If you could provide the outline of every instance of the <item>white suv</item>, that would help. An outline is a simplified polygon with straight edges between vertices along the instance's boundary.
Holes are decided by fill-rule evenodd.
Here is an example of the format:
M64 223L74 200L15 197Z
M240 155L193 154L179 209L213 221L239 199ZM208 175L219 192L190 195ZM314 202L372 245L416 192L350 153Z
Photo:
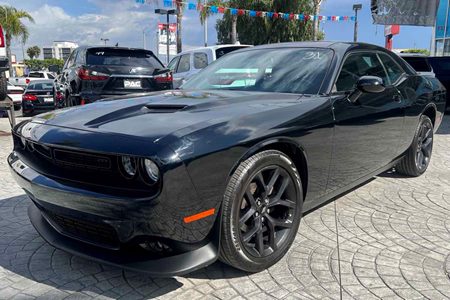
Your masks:
M215 45L217 46L204 47L192 50L182 52L172 59L168 66L168 68L173 72L173 88L175 89L180 87L184 82L214 61L226 54L230 52L249 47L249 45Z

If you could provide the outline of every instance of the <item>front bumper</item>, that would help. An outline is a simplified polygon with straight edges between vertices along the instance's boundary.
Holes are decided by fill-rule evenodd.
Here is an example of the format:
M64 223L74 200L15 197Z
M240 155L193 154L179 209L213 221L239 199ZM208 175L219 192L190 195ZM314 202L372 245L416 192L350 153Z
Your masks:
M26 192L33 202L29 209L29 217L34 227L47 242L57 248L82 257L127 269L164 277L185 274L213 263L217 259L220 234L219 226L221 218L216 218L213 228L204 242L191 245L168 255L146 251L139 246L142 241L138 242L121 243L125 236L129 236L131 231L135 230L132 223L125 220L112 219L104 215L104 209L115 204L114 210L120 210L122 214L126 215L133 210L132 205L118 198L108 197L104 195L79 189L62 184L38 173L30 168L13 153L8 158L8 163L13 175L18 183ZM54 213L86 220L82 225L90 231L94 231L94 226L89 225L102 223L104 227L110 226L118 237L119 244L105 243L101 240L87 240L66 230L50 215ZM74 207L84 208L91 213L74 210ZM163 224L154 224L158 227ZM98 211L94 215L92 211Z

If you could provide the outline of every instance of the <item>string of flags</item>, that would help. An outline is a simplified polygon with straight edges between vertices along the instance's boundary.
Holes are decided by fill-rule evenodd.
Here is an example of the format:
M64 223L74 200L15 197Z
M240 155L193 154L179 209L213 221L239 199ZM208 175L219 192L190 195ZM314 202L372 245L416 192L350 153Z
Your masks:
M275 12L260 11L244 9L224 7L208 5L204 5L199 3L188 2L172 0L163 0L164 7L177 7L177 3L186 5L188 10L193 10L202 11L207 8L212 13L218 13L222 14L229 11L231 15L236 15L241 16L246 15L252 17L259 17L271 19L299 20L302 21L311 21L318 20L323 22L326 21L338 22L343 21L355 21L355 16L340 16L334 15L332 16L291 13ZM143 4L150 3L152 0L134 0L139 4Z

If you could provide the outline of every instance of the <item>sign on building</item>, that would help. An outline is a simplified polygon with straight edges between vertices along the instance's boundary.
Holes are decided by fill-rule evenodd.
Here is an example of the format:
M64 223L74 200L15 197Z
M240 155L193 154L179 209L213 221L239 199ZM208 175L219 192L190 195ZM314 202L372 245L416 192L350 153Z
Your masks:
M392 24L405 25L428 26L434 26L436 18L436 14L439 3L439 0L371 0L371 6L372 16L375 24L379 24L388 25Z
M158 55L167 55L167 29L169 32L169 52L170 56L174 56L177 55L177 25L176 23L168 24L158 23Z

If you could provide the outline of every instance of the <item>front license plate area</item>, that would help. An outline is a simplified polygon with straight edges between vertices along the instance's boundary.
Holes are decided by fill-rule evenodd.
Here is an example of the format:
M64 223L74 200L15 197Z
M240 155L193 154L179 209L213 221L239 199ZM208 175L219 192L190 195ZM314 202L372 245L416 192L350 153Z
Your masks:
M124 88L129 89L141 89L142 85L141 84L141 80L132 80L126 79L122 82L124 83Z

